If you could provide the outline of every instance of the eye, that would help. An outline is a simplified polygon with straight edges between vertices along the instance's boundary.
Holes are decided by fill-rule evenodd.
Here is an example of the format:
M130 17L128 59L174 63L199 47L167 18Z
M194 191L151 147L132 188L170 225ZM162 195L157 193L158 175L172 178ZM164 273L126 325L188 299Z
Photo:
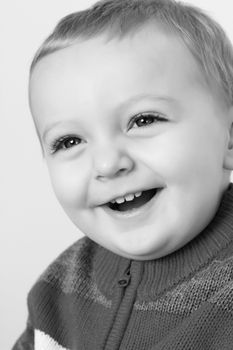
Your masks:
M54 140L50 146L51 153L55 153L60 150L66 150L71 148L80 144L82 140L76 136L68 135Z
M146 113L140 113L140 114L134 117L130 120L129 127L128 129L133 128L139 128L146 127L150 125L155 123L167 121L167 119L163 117L158 114ZM133 125L137 124L136 125L136 126Z

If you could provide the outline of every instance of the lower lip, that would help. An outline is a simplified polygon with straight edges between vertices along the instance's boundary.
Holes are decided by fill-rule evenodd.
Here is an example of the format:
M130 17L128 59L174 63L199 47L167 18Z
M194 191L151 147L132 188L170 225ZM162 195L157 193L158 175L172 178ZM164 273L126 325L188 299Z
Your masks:
M149 211L157 201L163 189L164 188L160 188L156 193L149 201L140 207L127 211L119 211L110 209L107 205L102 206L102 207L106 213L111 215L113 217L119 219L124 219L135 218L139 217L140 218L149 213Z

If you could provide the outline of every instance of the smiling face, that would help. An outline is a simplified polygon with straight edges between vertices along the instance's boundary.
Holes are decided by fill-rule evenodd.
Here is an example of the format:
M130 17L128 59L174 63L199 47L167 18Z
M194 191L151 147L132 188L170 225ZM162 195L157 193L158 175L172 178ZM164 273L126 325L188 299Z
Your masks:
M203 76L190 52L177 37L166 34L149 26L145 26L134 36L107 42L104 35L85 41L79 41L74 45L46 56L37 64L31 78L30 87L31 108L40 134L53 187L56 195L63 208L75 225L85 234L104 247L122 256L139 260L154 259L168 254L182 246L204 229L216 212L221 197L229 182L229 170L226 163L226 152L228 139L227 110L217 99L204 82ZM118 203L122 201L123 196L137 193L138 205L108 203L117 199ZM161 188L156 193L152 191L144 192L156 188ZM131 210L135 205L139 208ZM134 197L128 196L128 201Z

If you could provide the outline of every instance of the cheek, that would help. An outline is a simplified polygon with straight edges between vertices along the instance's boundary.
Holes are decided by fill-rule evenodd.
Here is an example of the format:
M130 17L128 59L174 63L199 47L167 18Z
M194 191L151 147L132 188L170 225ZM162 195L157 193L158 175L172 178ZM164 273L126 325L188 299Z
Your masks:
M183 127L176 125L170 130L152 139L146 141L142 148L144 149L144 155L139 149L140 158L148 165L154 169L154 171L169 181L169 179L184 182L188 181L190 177L195 176L201 177L210 176L211 172L216 171L216 167L220 168L222 156L221 151L221 144L222 140L219 139L219 134L210 131L210 127L207 127L183 125Z
M86 186L84 184L85 178L86 178L82 169L82 173L77 161L77 164L73 163L73 164L70 163L49 167L49 172L52 185L53 189L58 200L63 207L67 207L71 206L75 204L77 205L85 196L84 188L85 190Z

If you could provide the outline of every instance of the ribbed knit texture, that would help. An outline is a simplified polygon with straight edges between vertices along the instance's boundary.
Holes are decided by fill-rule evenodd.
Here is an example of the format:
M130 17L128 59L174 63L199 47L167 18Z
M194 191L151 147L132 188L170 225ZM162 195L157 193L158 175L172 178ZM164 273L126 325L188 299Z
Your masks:
M15 345L12 350L144 350L187 350L233 350L233 188L232 183L225 193L216 215L209 225L194 239L174 253L156 260L144 261L135 261L121 257L101 247L86 237L75 243L57 258L40 277L29 292L28 299L29 318L26 329Z

